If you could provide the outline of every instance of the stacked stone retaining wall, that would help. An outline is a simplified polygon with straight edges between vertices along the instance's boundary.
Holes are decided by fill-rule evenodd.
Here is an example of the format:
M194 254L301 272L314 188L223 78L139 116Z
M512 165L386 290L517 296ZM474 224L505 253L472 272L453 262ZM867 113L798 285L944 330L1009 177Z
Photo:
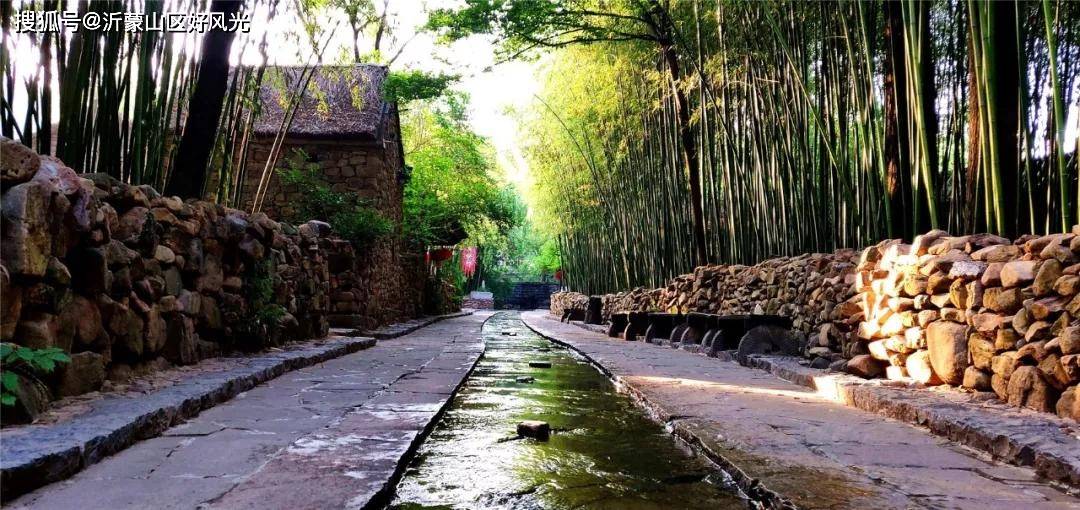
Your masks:
M940 230L917 236L911 244L892 239L860 251L849 250L771 259L753 266L717 265L698 267L694 273L673 278L665 288L635 290L603 296L605 319L615 312L642 311L778 314L793 319L794 329L806 336L805 354L817 366L826 366L865 377L885 377L928 385L954 385L970 391L992 392L1011 404L1080 420L1080 399L1076 396L1080 373L1080 226L1069 233L1044 236L1026 236L1013 240L986 234L953 237ZM568 307L584 307L588 297L570 292L552 295L551 313L559 315Z
M131 186L104 174L78 174L54 157L41 156L13 140L0 139L2 190L2 256L0 260L0 340L35 349L55 347L71 353L71 360L41 382L26 375L19 403L38 407L50 398L74 395L98 389L106 379L121 381L174 364L188 364L229 351L262 349L292 340L327 335L329 313L356 315L369 328L420 314L427 276L421 259L399 254L386 242L375 250L359 251L347 242L331 236L329 224L313 221L297 226L276 222L263 213L250 214L207 201L186 201L161 195L149 186Z

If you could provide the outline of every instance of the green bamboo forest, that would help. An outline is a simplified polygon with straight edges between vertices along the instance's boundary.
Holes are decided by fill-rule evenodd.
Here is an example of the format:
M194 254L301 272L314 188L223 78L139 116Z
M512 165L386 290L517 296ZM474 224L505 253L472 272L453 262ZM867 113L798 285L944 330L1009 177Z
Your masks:
M1080 56L1080 3L1064 1L715 2L698 0L677 2L568 2L554 9L547 2L475 3L432 19L447 26L449 38L473 31L496 34L508 59L555 47L535 109L525 116L530 135L528 158L536 180L534 199L537 212L559 242L570 288L584 292L610 292L640 285L654 287L703 263L753 263L772 256L864 246L888 238L906 238L936 228L955 234L989 232L1006 236L1067 231L1078 219L1077 142L1066 138L1067 111L1077 105Z

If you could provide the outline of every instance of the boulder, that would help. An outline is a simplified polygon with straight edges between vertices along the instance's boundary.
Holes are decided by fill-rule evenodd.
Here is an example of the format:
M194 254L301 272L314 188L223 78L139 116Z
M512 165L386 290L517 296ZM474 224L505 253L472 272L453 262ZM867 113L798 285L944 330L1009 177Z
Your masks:
M1033 366L1022 366L1017 368L1009 378L1007 388L1007 400L1010 404L1042 412L1051 412L1054 408L1058 394L1040 375L1039 370Z
M964 325L945 321L938 321L931 324L927 329L926 337L930 361L934 371L943 382L954 385L960 385L963 380L963 373L968 365L968 348L967 343L968 327Z
M971 334L968 339L968 347L972 364L976 369L987 370L991 368L992 359L996 353L995 343L978 334Z
M71 347L71 334L65 335L61 333L61 324L59 318L54 314L39 312L34 312L23 316L16 326L14 337L20 345L35 349L41 349L55 347L68 351Z
M1054 285L1054 291L1061 296L1070 297L1076 295L1080 289L1080 276L1072 275L1064 275L1057 280Z
M106 319L106 327L111 334L115 350L125 359L136 360L142 356L145 347L144 328L144 321L128 306L121 302L100 300L99 304Z
M89 347L93 346L104 347L108 340L105 332L101 314L97 304L84 296L76 295L65 305L60 314L61 321L69 324L73 331L75 343L82 347Z
M1001 285L1001 272L1005 264L1004 262L994 262L989 264L980 278L980 282L986 287L991 287Z
M5 192L0 203L0 212L4 221L3 235L0 239L0 260L12 276L29 277L41 277L45 274L52 251L53 243L50 209L54 196L59 192L45 182L31 181L14 186Z
M1076 420L1080 420L1080 399L1077 398L1078 391L1076 385L1066 389L1058 400L1055 406L1056 414L1063 418Z
M39 169L41 164L39 155L30 148L14 140L0 136L0 181L4 188L25 182L31 179Z
M22 310L22 303L23 289L19 286L12 284L10 276L5 267L0 264L0 341L8 341L12 339Z
M1059 348L1063 354L1075 354L1080 353L1080 326L1072 326L1064 328L1064 329L1059 337Z
M878 360L874 359L871 355L863 354L854 357L847 361L845 370L849 373L856 376L869 379L881 376L884 372L885 364Z
M930 351L919 350L911 355L905 360L904 365L907 369L907 375L924 385L930 386L934 386L942 384L941 378L934 374L933 366L930 363Z
M994 298L993 302L988 305L993 311L1005 314L1012 314L1019 310L1023 305L1024 297L1020 288L1011 288L1007 289L1002 289L993 293Z
M4 407L3 422L21 423L30 422L36 420L40 414L46 411L49 403L53 397L48 387L35 377L28 375L20 370L13 370L18 380L17 385L13 392L16 397L16 402L13 408Z
M154 254L154 259L163 264L173 264L176 259L175 253L169 248L163 245L159 245L155 247Z
M994 245L982 248L971 253L971 258L976 261L995 262L1006 262L1018 258L1020 254L1020 247L1009 244L1003 245Z
M1035 276L1036 261L1028 261L1016 260L1005 264L1001 271L1001 285L1006 288L1014 287L1028 284L1034 280Z
M193 363L197 361L197 338L191 318L183 315L175 315L167 322L167 337L163 352L165 359L174 363L184 365Z
M105 365L104 358L99 354L91 352L80 352L71 355L69 363L60 364L58 370L57 395L61 397L78 395L99 389L105 379Z
M992 391L991 374L972 366L965 369L962 386L966 388L978 391Z
M165 346L167 339L167 323L163 315L160 307L155 305L151 307L149 312L146 314L144 340L144 352L150 354L156 354Z
M1029 307L1029 312L1032 317L1037 320L1050 320L1065 309L1067 303L1064 298L1056 297L1046 297L1034 300Z
M1036 296L1044 296L1054 292L1054 286L1057 281L1062 275L1063 266L1059 261L1053 259L1042 262L1039 267L1032 284L1031 288Z

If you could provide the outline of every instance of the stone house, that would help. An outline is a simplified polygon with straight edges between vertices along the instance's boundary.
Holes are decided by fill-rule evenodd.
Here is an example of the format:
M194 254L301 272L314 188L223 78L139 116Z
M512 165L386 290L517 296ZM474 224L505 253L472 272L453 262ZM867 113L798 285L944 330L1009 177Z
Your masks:
M388 71L384 66L362 64L351 66L320 66L315 69L306 91L297 107L283 142L277 167L283 168L289 155L298 149L306 153L309 161L319 164L324 178L334 190L356 192L389 219L400 221L405 167L397 105L384 99L381 90ZM253 139L249 142L241 205L242 209L250 210L266 162L275 138L282 125L293 84L299 80L302 67L274 67L268 69L260 95L262 111L253 126ZM275 173L270 176L261 209L272 216L288 217L297 198L297 190L283 185Z
M285 134L277 166L284 169L288 156L298 149L306 153L308 161L319 165L322 178L336 191L357 193L373 208L400 228L406 171L397 105L383 98L382 86L387 76L387 67L360 63L352 66L317 66ZM421 255L405 252L403 242L396 237L359 250L343 244L330 251L331 323L340 326L371 327L420 314L426 273ZM240 204L242 210L251 210L275 137L283 124L293 84L299 82L301 67L268 67L260 95L262 112L253 125L253 139L249 141ZM283 184L276 172L270 172L260 210L277 219L290 218L299 193L295 187Z

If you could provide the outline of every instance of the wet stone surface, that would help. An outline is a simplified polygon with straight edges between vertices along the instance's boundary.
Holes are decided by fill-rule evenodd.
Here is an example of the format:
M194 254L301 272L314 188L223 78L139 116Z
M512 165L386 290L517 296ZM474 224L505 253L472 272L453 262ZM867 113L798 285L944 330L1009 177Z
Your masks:
M616 340L559 321L542 310L521 314L528 326L588 357L612 375L624 388L665 421L674 434L696 443L711 458L722 464L755 499L776 503L790 502L803 509L858 510L871 508L908 509L1080 509L1080 500L1039 478L1032 469L998 462L910 425L837 403L828 396L779 378L767 372L716 359L646 343Z
M162 436L140 442L63 481L46 486L12 501L12 508L73 509L291 509L364 508L385 495L394 474L436 419L436 415L482 353L480 326L485 316L475 315L443 321L361 351L291 372L264 383L181 424L165 430Z
M705 461L682 450L662 428L645 417L626 396L616 392L612 384L592 366L566 349L555 347L523 326L516 314L499 313L484 325L485 355L408 468L390 508L400 510L432 508L475 509L485 508L546 509L594 508L626 509L695 508L745 508L745 502L726 489L723 474ZM552 433L547 441L517 437L517 424L531 419L549 423ZM551 368L530 368L534 362L550 362Z

